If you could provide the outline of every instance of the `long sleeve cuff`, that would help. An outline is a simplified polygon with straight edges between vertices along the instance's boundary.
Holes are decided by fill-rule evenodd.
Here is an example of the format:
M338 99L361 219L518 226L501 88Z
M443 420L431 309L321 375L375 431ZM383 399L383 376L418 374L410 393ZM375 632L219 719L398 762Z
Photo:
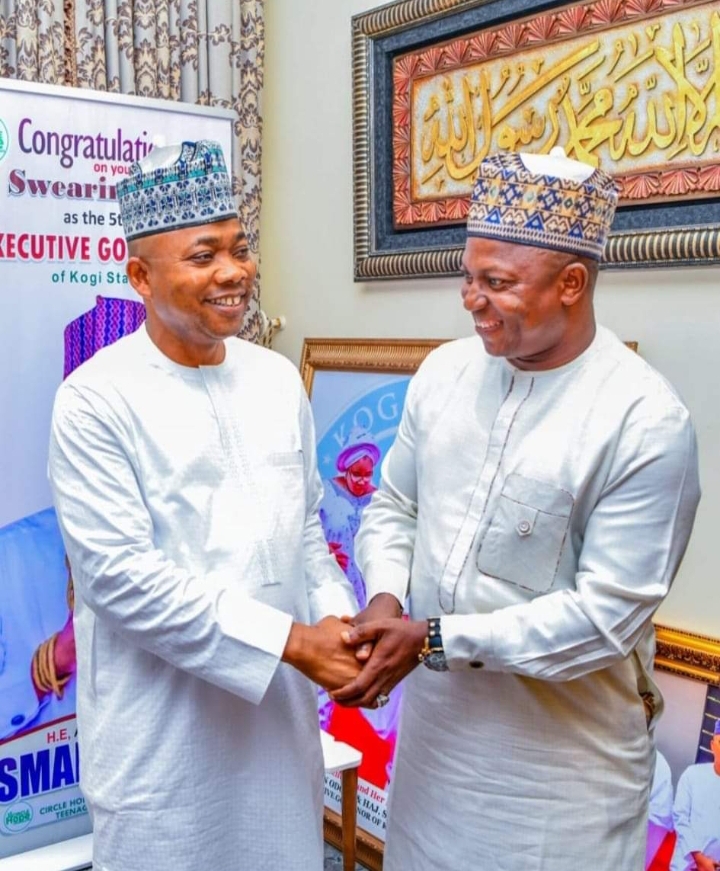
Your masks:
M475 669L486 668L490 670L498 670L494 655L494 648L492 632L492 614L473 614L471 615L449 615L441 617L441 632L444 651L449 670L458 671L471 667Z
M402 606L406 598L409 578L407 568L388 561L380 562L368 562L364 572L368 603L375 596L381 593L391 593Z
M226 680L214 678L214 682L256 704L261 702L280 662L289 636L293 620L291 615L255 600L240 592L226 588L219 597L217 608L218 623L223 636L214 655L213 670L215 676L226 675Z

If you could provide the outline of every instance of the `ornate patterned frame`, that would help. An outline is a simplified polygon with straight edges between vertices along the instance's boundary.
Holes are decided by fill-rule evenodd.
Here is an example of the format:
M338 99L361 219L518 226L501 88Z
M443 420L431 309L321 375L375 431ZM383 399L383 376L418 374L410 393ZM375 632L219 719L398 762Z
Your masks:
M400 374L413 374L428 353L445 340L429 339L425 340L405 339L327 339L311 338L305 340L300 365L300 370L308 395L311 391L315 372L319 370L346 371L389 372Z
M656 624L656 633L657 643L655 661L656 668L715 686L720 686L720 641L706 636L685 632Z
M413 373L431 350L445 340L369 339L314 339L305 339L299 368L307 391L311 392L315 372L320 370L407 373ZM657 669L714 686L720 686L720 640L656 624L657 642L655 664ZM358 826L357 835L357 860L372 871L382 871L383 842ZM324 816L324 838L336 848L342 849L342 829L339 815L326 808ZM625 342L632 350L637 350L637 342Z
M352 18L355 281L412 277L457 275L465 236L463 226L447 226L447 220L463 218L457 200L449 217L432 203L435 220L423 218L428 226L399 229L392 216L393 186L403 186L404 170L394 158L397 149L408 136L407 108L393 104L393 58L419 48L442 69L453 62L446 55L452 52L454 38L480 29L501 17L519 42L523 26L514 19L525 19L537 9L544 19L583 10L585 26L633 18L656 17L706 2L703 0L492 0L401 0ZM604 266L612 268L720 263L720 196L696 201L691 195L703 186L700 169L683 174L682 182L687 199L667 205L639 205L620 209L606 252Z

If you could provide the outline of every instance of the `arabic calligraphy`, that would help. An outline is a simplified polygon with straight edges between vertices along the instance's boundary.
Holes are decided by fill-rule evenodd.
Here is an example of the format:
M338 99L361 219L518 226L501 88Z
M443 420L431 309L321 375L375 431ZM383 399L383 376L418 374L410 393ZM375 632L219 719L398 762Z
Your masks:
M560 143L572 157L620 174L656 171L678 166L720 161L720 15L714 2L657 18L617 27L519 53L413 79L410 92L411 195L414 202L469 194L478 164L489 153L499 150L526 150L544 154Z

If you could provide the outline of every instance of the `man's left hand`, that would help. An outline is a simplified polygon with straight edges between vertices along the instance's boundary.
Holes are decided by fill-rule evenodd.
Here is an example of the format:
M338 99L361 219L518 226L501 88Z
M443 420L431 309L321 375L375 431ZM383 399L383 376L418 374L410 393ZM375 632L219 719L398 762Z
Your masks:
M353 648L371 641L374 645L370 657L359 675L347 685L331 693L331 698L340 704L350 707L376 707L377 695L386 695L409 673L419 664L419 654L423 647L428 631L426 621L409 621L398 618L387 618L361 624L347 630L343 635L345 642Z

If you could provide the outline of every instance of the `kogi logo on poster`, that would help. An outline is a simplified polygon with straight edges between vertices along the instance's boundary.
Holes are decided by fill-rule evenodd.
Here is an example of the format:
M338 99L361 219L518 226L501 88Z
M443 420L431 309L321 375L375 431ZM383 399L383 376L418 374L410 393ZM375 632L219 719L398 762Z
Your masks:
M8 152L9 148L9 134L6 126L2 119L0 119L0 162L4 159Z

